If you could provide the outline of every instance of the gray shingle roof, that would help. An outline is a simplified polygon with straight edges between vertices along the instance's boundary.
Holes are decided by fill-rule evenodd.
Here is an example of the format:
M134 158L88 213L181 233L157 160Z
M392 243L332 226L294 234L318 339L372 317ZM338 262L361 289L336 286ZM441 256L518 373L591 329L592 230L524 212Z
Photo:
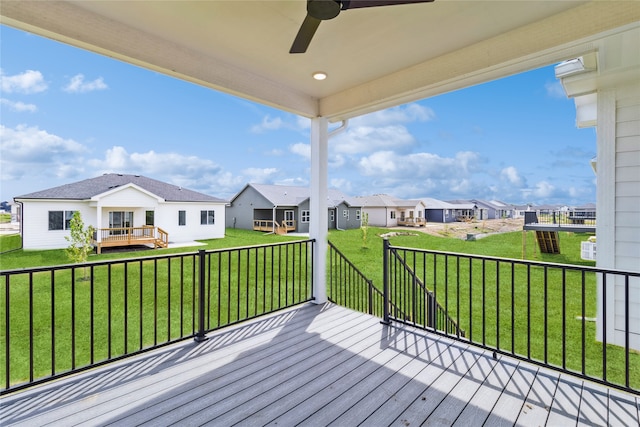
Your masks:
M117 174L104 174L104 175L36 192L31 193L16 197L13 199L55 199L78 200L87 200L93 197L127 184L134 184L143 189L169 202L224 202L224 200L191 190L139 175Z
M309 187L262 184L252 183L247 185L252 187L275 206L297 206L306 200L310 198L311 192ZM357 206L352 198L346 196L337 189L328 189L328 207L334 207L345 201L350 206Z

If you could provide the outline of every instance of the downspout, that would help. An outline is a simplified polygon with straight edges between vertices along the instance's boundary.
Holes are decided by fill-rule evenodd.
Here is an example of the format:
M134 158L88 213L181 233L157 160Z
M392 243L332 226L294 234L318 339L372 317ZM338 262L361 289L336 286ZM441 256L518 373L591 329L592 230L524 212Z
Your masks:
M272 209L272 232L269 234L277 234L276 231L276 210L277 206L275 204Z
M328 139L344 131L348 127L348 123L349 123L348 119L345 119L344 121L343 119L341 125L337 128L333 130L328 133Z

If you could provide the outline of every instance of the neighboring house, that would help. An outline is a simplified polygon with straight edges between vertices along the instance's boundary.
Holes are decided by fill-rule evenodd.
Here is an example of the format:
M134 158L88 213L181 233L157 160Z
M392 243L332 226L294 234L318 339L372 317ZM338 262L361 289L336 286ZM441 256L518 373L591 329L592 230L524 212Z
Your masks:
M496 211L496 218L500 219L503 218L515 218L515 209L514 205L500 201L496 200L491 200L489 203L495 207Z
M376 195L356 197L357 203L362 207L363 213L368 215L368 223L370 226L385 227L393 227L401 225L416 226L424 226L424 203L420 200L404 200L395 198L385 194L376 194Z
M469 200L450 200L446 202L454 205L454 216L457 221L469 221L475 219L479 216L478 213L478 206L473 202Z
M468 220L472 219L479 220L486 220L503 218L510 210L507 206L501 203L495 203L484 200L476 199L469 200L452 200L447 202L456 205L458 214L456 216L458 220Z
M456 222L456 212L457 206L447 202L432 198L422 198L421 200L425 206L425 218L427 222L436 222L441 223Z
M224 237L225 211L225 201L211 196L138 175L106 174L97 177L13 198L21 207L22 219L21 230L24 249L56 249L68 247L70 243L64 238L69 235L70 221L74 211L80 212L85 226L92 226L98 229L95 238L95 246L120 246L116 240L125 245L134 238L148 237L147 244L153 244L152 239L164 242L183 242Z
M262 184L249 183L237 194L231 199L226 215L226 227L263 231L270 231L278 233L293 232L308 233L310 218L310 188L306 187ZM348 229L359 228L361 224L361 209L353 199L346 196L337 189L328 189L328 211L329 229Z

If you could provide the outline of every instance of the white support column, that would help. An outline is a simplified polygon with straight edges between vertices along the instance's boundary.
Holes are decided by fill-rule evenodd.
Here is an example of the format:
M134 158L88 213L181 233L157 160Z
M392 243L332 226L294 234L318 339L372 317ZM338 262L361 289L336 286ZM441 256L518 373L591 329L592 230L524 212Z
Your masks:
M596 266L602 268L616 268L616 258L615 254L616 234L615 218L616 184L615 174L616 164L616 139L615 94L612 90L598 92L597 101L597 167L596 202L597 222L596 235L597 241ZM606 309L607 339L609 343L613 342L615 313L614 294L615 288L613 279L609 278L607 285ZM604 299L601 277L598 281L597 294L598 304L597 308L596 339L602 341L604 333L603 329Z
M95 228L96 228L97 239L96 239L98 243L101 243L102 238L101 240L102 232L101 234L102 222L102 206L100 202L98 202L96 206L96 224Z
M326 265L328 225L328 204L327 200L328 192L328 120L323 117L313 118L311 124L311 186L310 209L310 222L309 226L310 238L315 239L316 243L314 250L313 273L315 303L322 304L327 301Z

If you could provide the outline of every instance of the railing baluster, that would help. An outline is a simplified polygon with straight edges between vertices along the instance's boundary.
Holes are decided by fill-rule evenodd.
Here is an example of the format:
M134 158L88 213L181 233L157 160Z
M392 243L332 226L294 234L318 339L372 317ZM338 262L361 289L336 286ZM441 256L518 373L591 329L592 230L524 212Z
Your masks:
M55 306L56 301L55 288L55 270L50 271L50 282L51 304L51 373L52 377L55 373L56 359L56 327L55 329L56 319L55 317L56 313ZM9 307L7 304L7 308Z

